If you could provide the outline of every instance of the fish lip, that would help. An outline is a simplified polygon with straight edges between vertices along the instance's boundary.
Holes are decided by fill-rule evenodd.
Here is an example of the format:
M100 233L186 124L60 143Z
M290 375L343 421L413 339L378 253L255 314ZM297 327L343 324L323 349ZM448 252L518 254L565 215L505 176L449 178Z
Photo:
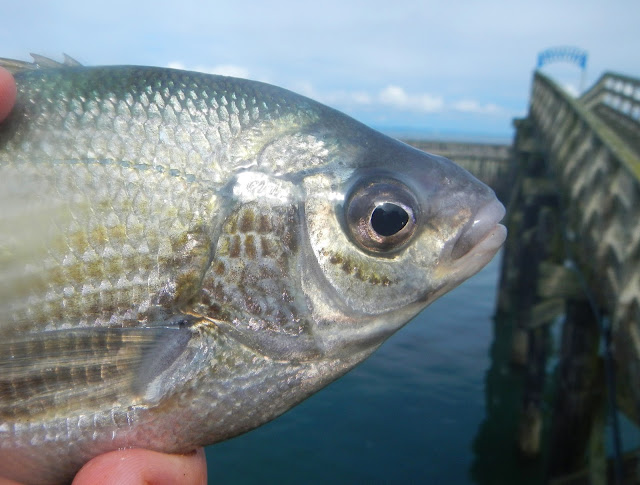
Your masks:
M437 296L451 289L477 273L490 262L506 240L507 234L507 230L505 226L496 222L471 249L456 260L452 260L448 266L449 280L450 283L442 293L438 293ZM450 285L453 281L453 286Z
M470 253L485 250L494 243L497 245L496 250L503 244L506 237L506 229L499 223L503 218L506 212L504 205L495 199L480 208L474 215L460 233L458 237L452 246L450 257L454 262L463 258Z
M491 259L504 243L507 236L507 229L503 224L496 223L472 249L459 259L460 260L470 257L477 257L481 255L485 255L489 256L488 259Z

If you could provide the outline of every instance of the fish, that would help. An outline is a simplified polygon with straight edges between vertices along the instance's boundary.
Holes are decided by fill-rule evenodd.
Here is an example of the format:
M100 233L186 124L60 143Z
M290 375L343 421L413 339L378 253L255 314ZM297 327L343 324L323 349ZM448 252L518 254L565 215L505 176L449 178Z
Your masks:
M255 81L166 68L135 66L83 66L67 56L61 63L35 55L34 62L1 59L0 64L14 72L18 90L16 106L0 128L0 476L33 484L66 483L91 458L114 449L140 448L181 454L244 433L277 417L353 368L433 301L477 272L492 259L505 240L504 209L492 190L450 160L418 150L374 130L336 110L282 88Z

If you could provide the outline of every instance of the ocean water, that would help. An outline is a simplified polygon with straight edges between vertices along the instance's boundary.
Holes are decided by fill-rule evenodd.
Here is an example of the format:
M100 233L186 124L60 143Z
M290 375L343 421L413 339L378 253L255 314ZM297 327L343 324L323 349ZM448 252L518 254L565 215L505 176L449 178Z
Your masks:
M512 459L502 453L513 448L513 440L498 445L484 444L487 414L485 389L490 370L496 292L501 257L500 252L486 268L462 285L438 300L392 337L366 361L346 375L274 421L242 436L208 447L206 451L210 484L242 484L275 483L282 484L422 483L447 484L492 483L493 468L501 468L503 461Z

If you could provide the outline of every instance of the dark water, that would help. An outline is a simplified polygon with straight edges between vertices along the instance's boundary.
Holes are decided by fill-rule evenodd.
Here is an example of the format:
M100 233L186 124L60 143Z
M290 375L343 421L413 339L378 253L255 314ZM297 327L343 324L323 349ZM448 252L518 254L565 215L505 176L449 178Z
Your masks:
M448 483L452 484L477 483L471 472L475 460L474 443L485 417L485 378L490 365L489 355L492 337L494 306L500 259L499 254L483 271L434 303L429 308L392 337L370 358L348 374L276 420L243 436L207 448L209 483Z

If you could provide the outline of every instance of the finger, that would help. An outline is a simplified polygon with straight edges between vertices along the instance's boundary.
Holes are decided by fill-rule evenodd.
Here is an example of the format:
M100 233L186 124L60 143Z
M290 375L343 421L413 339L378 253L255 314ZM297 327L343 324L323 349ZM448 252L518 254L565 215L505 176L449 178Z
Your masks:
M16 95L16 87L14 77L5 69L0 66L0 122L5 119L15 103Z
M201 448L189 455L174 455L139 449L123 450L110 452L95 458L86 464L75 477L72 485L169 485L177 483L189 485L205 485L207 481L206 463L204 450Z
M0 485L22 485L17 482L4 478L0 477Z

